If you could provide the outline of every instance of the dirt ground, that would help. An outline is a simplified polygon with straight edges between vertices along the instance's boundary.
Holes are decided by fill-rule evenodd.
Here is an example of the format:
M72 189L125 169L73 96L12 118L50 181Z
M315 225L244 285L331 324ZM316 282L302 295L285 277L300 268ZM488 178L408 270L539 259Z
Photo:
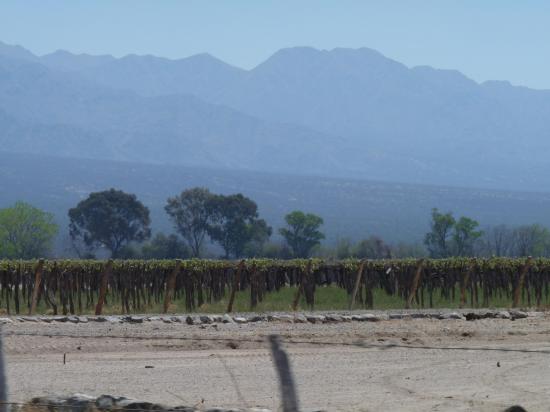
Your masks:
M142 324L89 323L85 324L28 322L4 326L4 347L6 356L10 401L23 401L38 395L84 393L92 395L112 394L175 405L189 405L279 408L279 391L266 337L274 333L281 335L290 357L298 387L300 404L304 410L352 411L500 411L514 404L520 404L530 411L548 410L550 403L550 315L541 315L518 320L487 319L474 321L421 319L329 324L293 324L265 322L247 324L193 325L146 322Z

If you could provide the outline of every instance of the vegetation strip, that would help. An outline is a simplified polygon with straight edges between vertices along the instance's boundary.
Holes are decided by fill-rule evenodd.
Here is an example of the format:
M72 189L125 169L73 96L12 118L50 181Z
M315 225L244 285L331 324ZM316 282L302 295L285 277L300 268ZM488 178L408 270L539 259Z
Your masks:
M79 260L41 261L0 261L0 303L8 314L33 311L36 306L55 315L84 314L96 307L96 315L101 315L102 305L119 301L121 313L146 313L154 305L166 303L166 291L176 299L184 301L186 313L196 311L206 304L218 302L234 292L249 292L251 310L269 294L290 287L298 288L306 306L315 310L317 292L323 287L330 286L343 289L350 297L354 291L361 262L357 260L330 262L317 259L282 260L255 259L243 261L218 261L193 259L182 261L173 260L153 261L124 260L106 261ZM404 307L434 307L434 297L440 296L451 302L460 299L472 307L490 307L491 298L505 299L509 305L522 302L528 306L540 306L549 299L550 259L521 259L499 258L487 259L453 258L419 261L412 259L366 261L356 297L359 306L374 308L373 291L381 289L388 295L400 298ZM165 312L171 311L167 303Z

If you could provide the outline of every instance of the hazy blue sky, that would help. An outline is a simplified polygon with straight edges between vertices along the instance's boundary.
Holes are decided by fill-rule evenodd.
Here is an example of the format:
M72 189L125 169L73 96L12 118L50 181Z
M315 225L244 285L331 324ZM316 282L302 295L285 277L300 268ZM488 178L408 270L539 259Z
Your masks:
M325 49L337 47L370 47L408 65L426 64L441 68L454 68L479 81L490 79L509 80L513 83L539 88L550 88L550 2L546 0L387 0L379 1L357 0L228 0L224 1L142 0L64 0L0 0L0 41L21 45L38 54L43 54L59 49L96 54L111 54L120 56L131 53L155 55L176 58L203 52L208 52L237 66L251 68L282 47L307 45Z

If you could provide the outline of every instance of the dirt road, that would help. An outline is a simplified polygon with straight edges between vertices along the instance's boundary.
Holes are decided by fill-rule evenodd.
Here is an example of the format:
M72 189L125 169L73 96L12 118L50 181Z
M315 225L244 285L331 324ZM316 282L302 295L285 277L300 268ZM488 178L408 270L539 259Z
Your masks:
M112 324L104 323L70 324L23 323L4 326L4 344L8 365L9 393L12 401L23 401L37 395L83 393L94 395L113 394L172 404L246 407L259 406L277 410L279 403L277 382L265 337L272 333L280 334L285 342L299 386L299 399L304 410L385 411L500 411L513 404L520 404L532 411L547 410L550 403L550 316L543 315L514 321L494 319L472 321L423 319L329 324L298 324L268 323L204 325L166 324L155 322L139 324Z

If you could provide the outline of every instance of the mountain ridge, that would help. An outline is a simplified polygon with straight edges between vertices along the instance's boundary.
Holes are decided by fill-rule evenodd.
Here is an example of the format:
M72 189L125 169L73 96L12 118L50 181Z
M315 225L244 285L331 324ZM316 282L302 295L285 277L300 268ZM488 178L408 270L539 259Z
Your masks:
M202 165L243 166L252 170L282 172L289 168L294 173L441 184L517 189L550 190L550 166L546 160L550 147L547 136L550 131L550 91L540 91L499 82L477 83L455 70L442 70L424 66L408 67L369 48L320 50L304 47L282 49L251 70L238 69L206 54L175 60L151 56L99 57L61 52L33 58L21 47L10 48L4 45L0 50L17 70L0 64L1 109L23 122L75 127L92 136L98 135L106 141L123 140L123 147L115 152L129 160ZM63 67L79 68L66 72Z

